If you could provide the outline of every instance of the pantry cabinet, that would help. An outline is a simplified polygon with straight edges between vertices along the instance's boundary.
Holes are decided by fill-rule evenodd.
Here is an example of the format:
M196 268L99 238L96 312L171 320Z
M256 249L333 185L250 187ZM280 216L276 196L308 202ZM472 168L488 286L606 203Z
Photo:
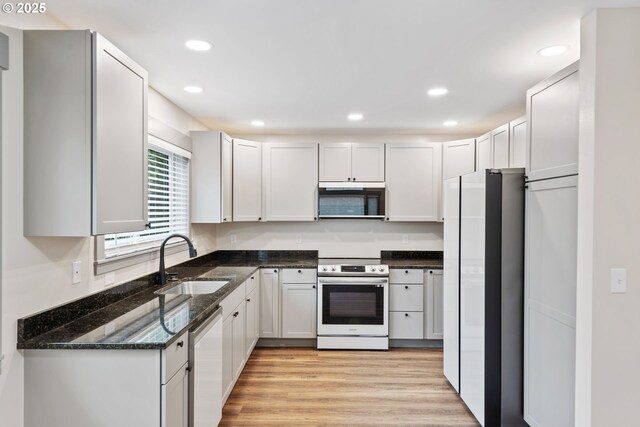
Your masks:
M510 122L509 126L510 128L510 154L509 167L514 168L524 168L526 164L526 151L527 123L526 116L523 116Z
M443 180L475 172L476 162L475 163L476 140L474 138L455 141L451 141L443 143Z
M233 139L233 222L250 221L262 221L262 144L256 142L238 139Z
M191 174L191 223L220 223L232 221L232 195L233 165L232 161L233 143L231 137L223 132L199 131L191 131L192 143L192 156L190 164Z
M442 180L441 168L442 162L442 143L400 143L400 144L386 144L386 221L440 221L439 208Z
M355 143L346 142L342 143L319 143L319 181L326 182L358 181L367 182L385 182L385 144L381 143Z
M483 171L492 168L491 135L491 133L488 133L476 138L476 171Z
M262 168L263 178L263 194L265 217L266 221L312 221L317 220L318 185L318 145L314 143L268 143L263 145Z
M28 236L84 236L144 230L147 219L147 105L148 76L145 70L99 34L86 30L59 30L55 31L24 31L24 132L24 234Z
M509 167L510 153L510 140L509 123L501 126L491 132L491 167L498 169L507 168Z

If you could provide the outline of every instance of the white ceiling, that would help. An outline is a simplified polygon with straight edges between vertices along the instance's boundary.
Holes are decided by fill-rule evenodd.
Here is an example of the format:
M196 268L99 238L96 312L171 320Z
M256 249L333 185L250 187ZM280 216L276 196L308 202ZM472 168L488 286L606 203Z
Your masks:
M525 89L579 58L579 20L594 7L640 5L640 0L231 0L47 0L48 11L72 28L89 28L99 31L148 70L152 87L209 126L235 132L277 133L348 132L481 134L524 112ZM186 50L183 43L188 39L202 39L214 43L212 51L201 53ZM535 54L541 48L556 44L567 44L570 50L562 56L546 58ZM451 92L443 98L429 98L425 91L432 86L446 86ZM205 91L198 95L184 93L183 86L200 85ZM362 122L348 122L345 116L353 111L365 114ZM263 129L251 128L250 120L261 119L267 123ZM443 128L442 122L454 118L460 125L454 128Z

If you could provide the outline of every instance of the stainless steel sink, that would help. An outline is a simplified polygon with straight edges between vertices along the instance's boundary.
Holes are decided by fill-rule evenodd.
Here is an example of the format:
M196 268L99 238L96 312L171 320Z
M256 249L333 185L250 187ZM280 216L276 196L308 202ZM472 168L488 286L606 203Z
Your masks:
M221 281L218 280L214 281L187 281L177 284L177 285L163 291L157 292L161 294L212 294L230 282L227 281Z

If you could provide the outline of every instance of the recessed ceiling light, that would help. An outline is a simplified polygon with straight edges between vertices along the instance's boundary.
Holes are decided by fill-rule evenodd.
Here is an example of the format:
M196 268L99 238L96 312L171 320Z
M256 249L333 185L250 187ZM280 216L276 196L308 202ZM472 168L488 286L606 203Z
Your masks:
M363 119L363 114L359 113L351 113L353 114L349 114L347 118L348 118L349 121L358 121L362 119Z
M253 120L252 122L251 120L251 125L255 127L261 127L265 125L265 122L260 120Z
M443 121L443 126L448 127L452 127L458 125L458 122L454 120L448 120L444 122Z
M443 87L436 87L438 88L433 88L428 90L428 92L427 92L429 96L440 96L444 95L448 93L448 89L447 89Z
M568 46L564 45L555 45L553 46L546 47L542 49L541 48L538 52L537 51L538 55L546 57L560 55L564 53L568 50Z
M190 49L196 51L207 51L211 49L212 48L212 44L208 42L200 40L189 40L185 42L185 46Z
M184 89L185 92L196 94L201 93L203 92L203 88L196 86L185 86Z

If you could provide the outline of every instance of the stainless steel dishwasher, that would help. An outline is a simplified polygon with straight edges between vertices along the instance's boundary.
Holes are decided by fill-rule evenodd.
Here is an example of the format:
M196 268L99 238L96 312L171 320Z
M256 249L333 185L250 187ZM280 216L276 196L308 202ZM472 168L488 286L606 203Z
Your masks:
M220 307L210 316L189 333L189 427L216 427L220 421L222 416L222 336L223 332L222 321L222 308Z

